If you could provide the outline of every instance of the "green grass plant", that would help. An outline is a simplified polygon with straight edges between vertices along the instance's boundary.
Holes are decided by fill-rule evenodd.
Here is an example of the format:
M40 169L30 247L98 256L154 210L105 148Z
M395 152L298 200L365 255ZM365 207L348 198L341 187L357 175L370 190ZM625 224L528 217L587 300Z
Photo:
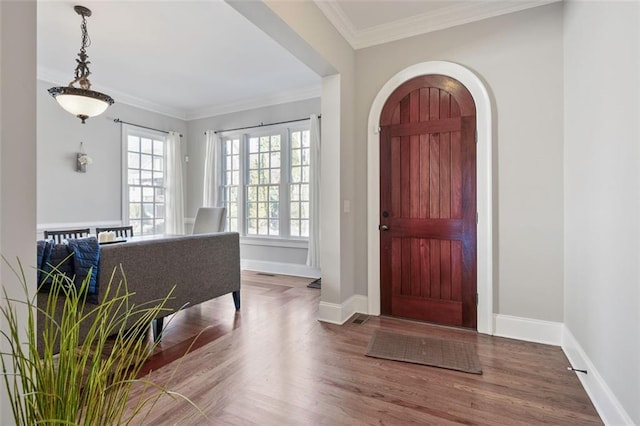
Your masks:
M49 274L53 281L47 300L43 324L36 325L38 307L35 295L30 296L29 287L22 265L12 266L3 258L24 289L24 300L11 299L3 286L4 300L0 309L7 327L0 331L6 351L0 352L1 366L5 384L10 399L15 425L126 425L143 421L162 395L181 398L193 405L188 399L142 377L138 378L145 362L158 344L140 336L145 336L151 321L158 316L165 315L169 309L165 307L172 293L142 306L130 303L131 294L125 279L114 283L114 270L102 301L96 305L86 302L88 278L77 289L72 279L59 273L55 267ZM136 401L130 401L132 386L144 386ZM81 342L79 333L80 324L90 324L89 332ZM26 305L26 323L20 323L18 305ZM37 347L37 333L43 333L42 348ZM61 317L53 314L62 309Z

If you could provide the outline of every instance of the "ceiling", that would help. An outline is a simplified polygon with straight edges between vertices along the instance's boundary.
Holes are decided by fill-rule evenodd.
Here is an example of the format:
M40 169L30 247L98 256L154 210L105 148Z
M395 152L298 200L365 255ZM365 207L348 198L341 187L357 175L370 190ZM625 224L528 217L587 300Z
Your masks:
M81 0L81 4L92 10L92 16L87 19L87 27L92 43L87 49L90 62L92 89L108 93L117 101L184 119L191 119L312 97L320 95L320 77L223 1L93 1ZM37 50L38 78L60 85L67 85L73 78L76 58L81 44L80 16L72 9L78 1L41 1L37 5Z
M93 13L86 26L93 43L87 48L94 89L111 95L117 101L187 120L319 96L321 83L320 77L222 0L192 1L108 1L82 0L81 4L90 8ZM549 3L556 0L313 0L354 49L362 48ZM74 1L38 0L37 46L38 78L59 85L66 85L72 80L76 56L80 47L80 16L73 11Z

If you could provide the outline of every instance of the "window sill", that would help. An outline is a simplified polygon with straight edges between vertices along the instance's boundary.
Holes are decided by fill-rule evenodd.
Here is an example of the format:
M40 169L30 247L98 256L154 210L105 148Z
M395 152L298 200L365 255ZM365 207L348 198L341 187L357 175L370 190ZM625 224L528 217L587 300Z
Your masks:
M277 247L297 248L304 249L308 249L308 241L306 240L283 239L279 238L267 238L245 237L240 237L240 243L244 245L266 246Z

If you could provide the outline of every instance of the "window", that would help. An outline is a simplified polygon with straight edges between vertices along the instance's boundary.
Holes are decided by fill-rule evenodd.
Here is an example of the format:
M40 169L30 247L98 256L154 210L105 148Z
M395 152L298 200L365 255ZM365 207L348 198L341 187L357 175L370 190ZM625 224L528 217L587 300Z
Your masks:
M236 138L226 139L223 144L223 150L224 172L222 192L223 205L226 207L226 231L238 232L238 219L239 215L238 210L238 204L239 200L238 191L240 187L240 138Z
M309 238L309 185L310 163L310 134L308 130L306 131L296 131L291 133L290 150L291 165L290 170L290 232L291 236Z
M144 235L164 233L165 203L165 136L160 133L145 131L134 128L128 127L124 129L125 139L125 170L123 198L123 214L125 222L133 226L134 235Z
M310 138L308 123L304 126L273 128L269 131L223 137L222 170L222 198L227 211L227 230L239 232L242 236L260 238L299 239L309 239L309 194Z

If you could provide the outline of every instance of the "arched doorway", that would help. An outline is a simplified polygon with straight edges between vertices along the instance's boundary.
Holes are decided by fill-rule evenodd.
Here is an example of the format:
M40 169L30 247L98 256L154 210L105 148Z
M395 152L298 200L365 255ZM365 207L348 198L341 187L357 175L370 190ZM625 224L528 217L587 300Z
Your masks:
M380 174L379 123L384 103L394 90L406 81L421 75L436 74L449 76L461 82L470 92L476 105L477 113L477 145L476 152L477 174L476 186L478 219L477 224L477 290L478 294L477 317L477 330L482 333L493 334L493 266L492 162L492 125L491 104L489 95L483 83L473 72L462 66L450 62L432 61L414 65L403 70L392 77L380 90L373 101L369 116L367 141L368 181L367 189L368 207L367 229L368 233L368 313L374 315L380 315L380 243L378 230L380 211Z
M412 78L396 88L385 103L380 120L380 219L381 310L382 314L476 329L476 142L476 110L473 98L465 86L457 80L443 75L431 74Z

